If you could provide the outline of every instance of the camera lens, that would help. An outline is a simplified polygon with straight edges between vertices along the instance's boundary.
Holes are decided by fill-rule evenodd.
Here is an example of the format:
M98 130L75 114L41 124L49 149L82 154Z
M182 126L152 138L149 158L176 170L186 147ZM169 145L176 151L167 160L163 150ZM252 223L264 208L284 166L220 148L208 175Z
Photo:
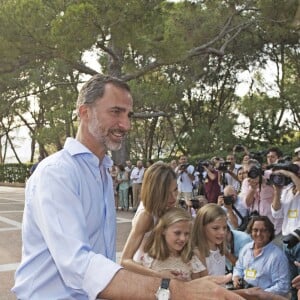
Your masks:
M270 176L270 182L275 185L278 186L284 186L286 181L285 178L286 177L282 175L272 174Z

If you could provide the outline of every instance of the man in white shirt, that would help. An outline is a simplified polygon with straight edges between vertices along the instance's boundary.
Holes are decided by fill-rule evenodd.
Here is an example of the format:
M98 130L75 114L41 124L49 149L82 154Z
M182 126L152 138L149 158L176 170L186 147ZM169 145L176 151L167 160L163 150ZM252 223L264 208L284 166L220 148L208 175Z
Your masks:
M230 162L230 164L228 167L227 172L222 176L225 176L226 180L226 185L231 185L237 191L241 190L240 189L240 183L237 176L238 171L241 167L241 165L236 163L236 159L234 154L232 153L227 155L226 160L228 162Z
M273 174L282 175L286 177L291 179L293 181L289 185L282 187L274 185L274 190L273 201L271 207L272 214L274 218L283 218L282 229L283 240L284 242L283 244L286 255L288 257L290 269L291 279L299 275L300 275L299 267L296 267L294 263L296 261L300 262L300 245L299 241L296 237L300 231L300 161L295 162L295 164L298 165L298 174L287 170L278 170L273 172ZM294 287L291 291L292 293L292 300L297 300L297 291ZM296 242L292 244L292 240Z
M145 169L141 160L137 161L136 167L134 167L131 173L130 178L132 183L133 203L133 212L136 212L138 206L140 202L141 187L143 179Z
M178 194L178 198L177 199L179 203L179 200L184 199L185 203L188 208L188 210L190 210L192 206L192 202L191 201L193 197L193 182L195 178L194 174L195 170L194 166L188 163L188 161L187 156L183 155L179 158L179 164L176 168L175 171L177 175Z

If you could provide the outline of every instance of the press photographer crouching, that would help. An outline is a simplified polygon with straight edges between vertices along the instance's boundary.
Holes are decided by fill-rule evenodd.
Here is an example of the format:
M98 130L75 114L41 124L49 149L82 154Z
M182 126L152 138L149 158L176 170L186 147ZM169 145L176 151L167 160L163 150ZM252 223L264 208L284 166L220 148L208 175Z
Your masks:
M228 220L227 221L227 222L231 229L237 229L243 231L247 228L241 228L242 224L243 226L243 221L247 218L248 214L248 210L245 206L242 200L237 194L235 190L232 185L228 185L224 188L224 192L218 198L218 205L222 206L225 211L226 211Z
M272 171L267 172L263 170L261 166L256 160L250 159L249 161L248 178L244 179L240 195L246 207L249 209L250 215L254 213L258 214L262 216L267 216L273 224L275 228L275 238L274 243L281 247L282 242L281 239L281 233L283 218L273 218L271 210L271 203L272 205L274 191L272 185L269 184L268 180L269 174Z
M288 258L291 277L292 279L300 274L300 268L294 265L294 261L300 261L300 214L300 161L298 161L275 164L272 167L272 178L270 175L270 178L273 183L274 193L272 205L272 214L274 218L283 218L282 230L284 250ZM297 300L297 291L294 287L291 291L292 295L292 300Z

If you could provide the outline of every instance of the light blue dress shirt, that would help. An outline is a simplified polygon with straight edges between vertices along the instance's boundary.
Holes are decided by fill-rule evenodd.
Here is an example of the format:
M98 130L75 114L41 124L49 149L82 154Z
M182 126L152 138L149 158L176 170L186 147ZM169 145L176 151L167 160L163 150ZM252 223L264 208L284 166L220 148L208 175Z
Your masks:
M121 267L114 262L116 254L116 220L112 182L109 169L113 161L106 155L100 164L98 158L89 150L75 139L67 138L64 149L41 161L37 168L26 184L25 195L25 203L22 230L22 237L23 243L21 263L15 274L15 285L12 290L16 295L18 299L26 300L95 299L98 293L106 287L115 274Z
M253 249L254 242L250 242L243 247L239 254L239 257L233 271L233 276L238 276L245 279L250 284L261 288L266 291L281 295L286 296L289 291L290 283L291 283L290 278L288 265L288 261L283 251L277 246L271 242L264 247L260 255L254 258ZM255 278L250 279L248 276L246 279L246 270L256 271Z
M246 244L252 241L252 240L251 236L247 233L242 231L235 230L231 230L232 234L233 242L233 255L236 257L238 257L241 250ZM226 265L228 270L232 270L233 266L232 265L229 261L230 260L226 259Z

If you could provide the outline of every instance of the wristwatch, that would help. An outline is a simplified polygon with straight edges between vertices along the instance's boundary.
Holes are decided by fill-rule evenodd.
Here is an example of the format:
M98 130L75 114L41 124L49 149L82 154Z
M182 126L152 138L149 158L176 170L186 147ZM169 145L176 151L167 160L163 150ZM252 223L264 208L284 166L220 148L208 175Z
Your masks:
M157 300L168 300L172 298L170 298L170 294L169 287L170 279L162 279L161 284L155 295Z

